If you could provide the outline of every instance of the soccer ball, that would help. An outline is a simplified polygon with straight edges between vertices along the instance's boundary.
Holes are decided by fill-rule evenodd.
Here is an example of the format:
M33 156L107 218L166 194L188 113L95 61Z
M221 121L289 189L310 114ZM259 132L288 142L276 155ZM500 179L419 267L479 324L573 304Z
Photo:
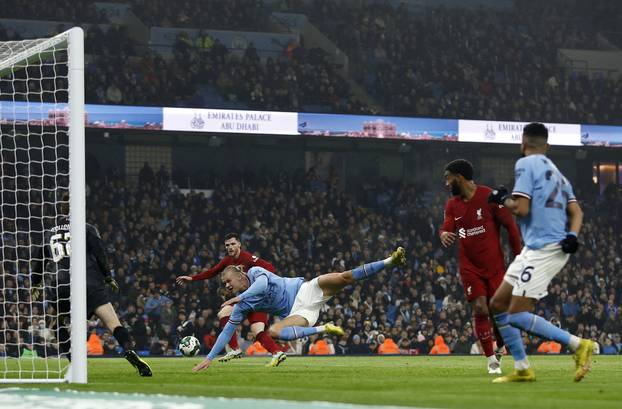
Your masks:
M184 356L188 357L192 357L198 354L200 349L200 345L199 341L196 337L192 336L187 336L182 338L179 345L179 349Z

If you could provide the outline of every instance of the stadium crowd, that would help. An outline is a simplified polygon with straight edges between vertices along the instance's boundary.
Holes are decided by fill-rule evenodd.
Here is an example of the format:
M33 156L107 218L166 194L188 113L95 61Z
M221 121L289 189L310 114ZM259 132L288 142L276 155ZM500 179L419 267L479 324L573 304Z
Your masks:
M313 172L256 176L249 173L211 179L214 195L208 198L198 193L182 194L164 169L156 172L145 166L138 186L131 190L118 175L89 180L87 218L99 227L122 291L114 306L134 337L138 349L154 355L173 355L180 336L194 333L201 341L204 353L212 346L218 331L217 311L221 301L219 280L194 282L184 288L173 285L176 276L193 274L216 263L224 255L223 238L226 232L237 231L247 249L274 263L280 275L312 278L322 273L353 268L367 261L384 257L399 242L409 250L409 267L385 272L375 279L357 285L330 301L320 316L320 322L333 321L348 331L341 339L326 337L289 345L290 352L351 354L380 353L424 354L447 353L480 353L457 272L455 251L442 250L437 235L447 192L439 192L422 201L423 186L380 183L368 183L352 194L340 193L334 180L319 180ZM582 247L551 285L549 296L538 303L537 313L581 336L599 341L602 353L619 353L621 349L622 320L620 271L622 246L615 236L621 224L621 209L607 205L622 198L622 189L613 185L601 196L587 192L578 193L585 196L586 222L581 235ZM15 319L16 309L27 312L27 268L4 260L2 334L7 353L16 355L18 343L47 343L53 348L52 317L43 318L40 311L51 306L32 304L34 319ZM115 354L115 341L93 320L91 339L104 347L96 353ZM535 353L549 347L533 337L526 337L528 352ZM247 327L243 327L241 345L254 348Z
M622 79L604 71L591 73L569 72L560 63L558 52L560 48L610 49L617 40L607 11L584 0L547 2L544 12L540 1L517 1L510 9L427 7L414 13L403 3L396 6L390 2L326 1L291 1L263 4L259 1L225 2L218 1L173 3L134 0L127 2L146 25L215 29L270 31L269 16L272 11L303 12L350 57L350 77L364 87L377 103L372 107L353 96L348 85L324 51L305 47L303 37L300 44L285 44L282 57L260 60L252 43L242 57L230 53L226 46L203 34L197 41L180 36L174 47L173 58L136 48L124 29L115 26L111 31L90 27L95 34L87 40L87 50L91 56L87 72L87 102L124 104L204 106L205 102L200 90L203 85L218 90L222 104L254 108L289 110L323 110L347 113L381 112L387 114L432 117L513 120L539 119L547 122L620 123L619 113L622 108ZM21 7L7 7L13 18L55 19L57 7L34 7L24 16ZM106 18L95 7L85 7L83 22L106 22Z
M516 1L511 9L433 7L413 14L403 2L395 8L391 2L369 2L321 0L317 2L291 1L293 9L307 13L315 24L344 50L353 61L354 76L380 103L386 112L401 115L432 117L513 120L525 120L536 117L553 122L618 123L622 100L622 79L602 72L595 76L566 72L557 53L560 48L594 49L611 49L616 48L598 31L601 27L596 18L605 14L603 9L584 0L543 2L531 1Z

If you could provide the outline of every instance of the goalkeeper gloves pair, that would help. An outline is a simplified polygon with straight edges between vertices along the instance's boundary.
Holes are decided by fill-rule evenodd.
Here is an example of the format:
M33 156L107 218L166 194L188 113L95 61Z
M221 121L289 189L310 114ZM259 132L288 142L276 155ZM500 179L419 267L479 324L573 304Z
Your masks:
M42 284L39 284L31 289L31 300L38 301L43 293L44 289ZM115 293L119 292L119 286L115 279L111 276L107 276L104 280L104 283Z

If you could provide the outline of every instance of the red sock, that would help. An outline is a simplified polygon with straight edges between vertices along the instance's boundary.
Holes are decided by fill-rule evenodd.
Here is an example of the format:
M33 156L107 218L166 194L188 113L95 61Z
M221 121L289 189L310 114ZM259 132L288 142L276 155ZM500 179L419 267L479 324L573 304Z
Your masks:
M233 349L235 350L239 349L239 347L237 337L237 331L234 331L234 332L229 342L229 346ZM219 323L220 329L222 330L227 323L229 319L229 316L224 317L220 318Z
M492 329L490 321L488 315L483 314L474 316L475 324L475 333L480 341L486 357L494 355L492 335Z
M263 331L258 334L257 333L256 340L258 341L273 355L282 350L279 346L269 334L267 331Z

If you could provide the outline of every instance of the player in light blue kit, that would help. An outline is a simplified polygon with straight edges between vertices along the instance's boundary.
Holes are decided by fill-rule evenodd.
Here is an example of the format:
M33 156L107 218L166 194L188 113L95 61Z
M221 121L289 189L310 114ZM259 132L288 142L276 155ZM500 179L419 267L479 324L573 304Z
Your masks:
M223 271L221 278L227 289L239 295L225 302L223 306L235 304L229 320L218 337L213 348L204 360L193 368L195 372L208 368L213 360L225 346L235 329L250 311L263 311L283 318L268 329L271 337L286 340L292 340L324 332L343 336L344 332L340 327L330 324L314 326L319 316L319 312L329 299L354 282L372 277L387 267L402 266L406 264L404 248L398 247L387 259L374 262L340 273L328 273L305 282L302 277L290 278L280 277L260 267L252 267L246 273L237 266L229 266ZM278 366L286 357L283 352L274 356L269 366Z
M574 381L580 381L590 369L592 352L595 344L591 341L579 338L559 328L543 318L532 313L536 301L546 296L548 285L564 266L572 253L576 252L579 244L577 238L582 224L583 214L569 182L546 155L548 134L547 128L542 123L531 123L524 127L521 147L524 157L517 161L515 167L515 185L511 195L505 187L500 187L489 195L489 201L504 206L517 216L525 247L507 269L503 282L491 300L490 308L501 334L515 361L515 370L512 374L494 379L495 383L535 381L535 372L530 367L520 333L521 329L542 338L556 341L573 350L576 367Z

